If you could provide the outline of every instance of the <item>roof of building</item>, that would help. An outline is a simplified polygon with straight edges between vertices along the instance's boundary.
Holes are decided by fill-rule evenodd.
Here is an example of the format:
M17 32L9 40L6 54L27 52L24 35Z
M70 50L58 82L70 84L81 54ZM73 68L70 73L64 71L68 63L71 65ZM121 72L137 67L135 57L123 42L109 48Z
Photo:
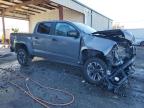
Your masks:
M0 16L12 17L17 18L28 19L30 15L33 15L38 14L44 12L46 12L48 10L53 10L60 7L59 6L58 4L53 2L49 0L0 0Z
M1 14L0 16L2 15L2 11L6 11L4 12L8 14L5 14L5 16L21 17L19 15L25 16L34 15L37 13L46 12L46 10L51 10L57 8L58 8L58 4L51 1L49 3L49 0L43 0L43 3L42 0L8 0L10 1L6 0L0 0L0 11L1 9L0 14ZM96 11L85 5L76 0L71 0L74 2L82 6L87 8L88 9L93 10L91 11L95 12L100 15L112 21L113 20L109 18Z

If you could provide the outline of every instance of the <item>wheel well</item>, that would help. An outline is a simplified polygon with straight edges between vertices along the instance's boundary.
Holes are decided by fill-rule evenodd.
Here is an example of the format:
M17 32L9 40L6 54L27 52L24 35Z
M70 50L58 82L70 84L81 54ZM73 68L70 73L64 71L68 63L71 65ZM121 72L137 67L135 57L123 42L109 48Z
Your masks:
M97 57L104 61L106 64L106 59L103 53L99 51L95 50L85 50L83 51L82 52L82 63L85 63L87 59L94 57Z
M28 52L26 45L24 44L18 43L20 44L16 44L15 49L16 53L18 49L26 49L24 50Z

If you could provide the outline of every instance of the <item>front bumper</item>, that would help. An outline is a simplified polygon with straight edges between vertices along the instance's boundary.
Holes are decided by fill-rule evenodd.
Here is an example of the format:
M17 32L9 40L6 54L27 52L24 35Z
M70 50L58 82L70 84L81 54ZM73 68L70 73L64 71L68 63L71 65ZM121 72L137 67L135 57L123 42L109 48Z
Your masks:
M124 70L127 69L127 68L132 66L134 62L136 57L135 56L133 57L129 60L120 66L116 68L112 71L112 74L107 78L108 84L109 82L108 88L111 88L115 90L116 92L118 89L119 88L126 83L127 83L128 79L128 76L127 71ZM129 71L131 71L130 69Z

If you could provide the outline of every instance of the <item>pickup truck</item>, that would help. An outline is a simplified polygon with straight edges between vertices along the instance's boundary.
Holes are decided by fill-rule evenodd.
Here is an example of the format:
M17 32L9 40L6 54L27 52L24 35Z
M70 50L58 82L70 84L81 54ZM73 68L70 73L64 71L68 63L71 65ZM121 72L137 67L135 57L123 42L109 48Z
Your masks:
M107 88L111 90L116 90L127 82L129 75L135 70L133 65L135 58L136 53L135 48L133 45L135 39L133 35L131 35L128 31L124 30L112 30L98 31L88 26L81 23L76 22L62 21L44 21L36 24L35 28L33 33L12 33L10 37L11 47L11 51L15 51L17 55L17 59L20 65L25 66L29 65L34 56L47 58L51 61L63 63L75 66L78 66L82 68L84 77L87 82L94 84L101 84L106 85Z

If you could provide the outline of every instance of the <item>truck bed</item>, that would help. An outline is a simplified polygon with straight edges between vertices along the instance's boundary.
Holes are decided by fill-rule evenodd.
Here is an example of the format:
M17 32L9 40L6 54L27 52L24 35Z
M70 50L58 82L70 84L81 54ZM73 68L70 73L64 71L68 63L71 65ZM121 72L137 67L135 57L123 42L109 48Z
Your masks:
M10 36L10 47L11 51L14 51L14 41L16 41L20 42L21 41L27 43L32 43L32 37L33 33L11 33Z
M11 33L10 36L28 36L28 37L32 36L33 33Z

